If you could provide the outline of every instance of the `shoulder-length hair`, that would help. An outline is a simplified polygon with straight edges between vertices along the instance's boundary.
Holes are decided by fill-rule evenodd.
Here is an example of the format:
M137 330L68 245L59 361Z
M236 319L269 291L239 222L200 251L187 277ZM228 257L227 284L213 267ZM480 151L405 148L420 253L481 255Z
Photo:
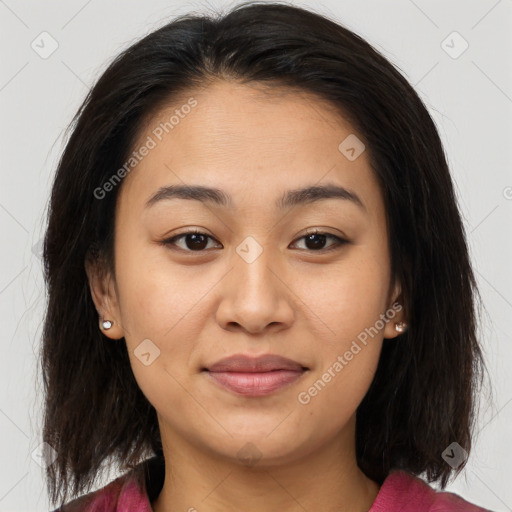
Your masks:
M56 460L46 468L48 491L53 502L90 489L103 463L108 460L125 469L134 467L146 455L163 454L156 412L139 388L131 370L125 342L111 343L98 328L98 314L92 301L84 265L86 258L95 259L113 271L113 229L118 186L101 198L97 192L128 159L140 130L152 114L193 88L207 88L212 81L225 79L265 85L277 92L288 87L326 100L361 133L371 167L379 182L385 202L391 262L391 278L400 280L408 330L393 340L385 340L375 377L357 412L356 450L358 464L367 476L381 484L391 470L400 468L445 486L451 476L459 473L443 460L442 452L454 441L469 452L478 403L476 399L485 367L476 332L476 298L480 298L470 262L466 237L442 144L432 118L416 92L397 69L362 38L328 17L284 3L251 2L239 5L224 15L182 15L132 45L115 58L91 89L69 126L71 134L58 164L50 200L44 246L44 272L48 293L41 353L45 398L43 438L56 452Z

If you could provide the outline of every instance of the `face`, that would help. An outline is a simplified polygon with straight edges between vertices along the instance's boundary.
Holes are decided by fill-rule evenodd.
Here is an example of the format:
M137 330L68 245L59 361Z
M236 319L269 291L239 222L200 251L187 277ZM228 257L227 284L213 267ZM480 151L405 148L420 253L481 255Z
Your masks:
M105 334L112 338L125 338L133 371L141 390L156 409L164 443L188 443L218 457L240 460L245 451L270 465L292 460L344 437L354 424L355 413L375 374L383 339L395 337L394 322L402 320L395 307L400 288L390 281L390 265L383 198L365 151L361 151L355 130L327 104L314 97L294 92L265 93L256 86L219 82L160 111L145 127L134 149L142 158L127 175L118 194L115 227L115 275L104 281L88 267L93 298L102 315L116 322ZM307 370L295 371L276 370L280 376L259 380L239 375L234 388L223 385L206 370L218 361L234 354L253 356L272 354L291 359ZM201 196L161 192L164 187L209 187L218 191ZM291 192L308 187L319 187L302 196ZM392 321L381 320L391 312Z

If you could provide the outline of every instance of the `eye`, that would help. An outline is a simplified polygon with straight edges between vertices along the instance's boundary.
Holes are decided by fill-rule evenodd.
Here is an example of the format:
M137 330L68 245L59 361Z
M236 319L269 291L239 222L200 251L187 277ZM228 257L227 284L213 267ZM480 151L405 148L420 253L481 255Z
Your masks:
M199 252L203 251L207 247L208 239L215 240L214 238L207 234L197 230L193 230L175 236L171 238L162 241L161 244L168 246L177 246L176 241L184 239L184 243L185 247L177 247L183 251L192 252Z
M335 235L317 230L312 230L302 237L296 240L304 240L306 245L309 245L303 250L309 250L315 252L325 252L337 249L341 245L348 243L348 241L341 238ZM323 247L327 239L334 240L334 243L327 247L328 248Z

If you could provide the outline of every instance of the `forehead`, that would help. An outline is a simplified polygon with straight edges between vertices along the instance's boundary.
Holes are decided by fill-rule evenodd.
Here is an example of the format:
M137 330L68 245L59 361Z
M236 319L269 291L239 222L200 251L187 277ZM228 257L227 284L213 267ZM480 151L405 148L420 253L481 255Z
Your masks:
M366 196L369 202L378 200L379 190L365 151L352 161L339 148L348 137L362 138L331 104L311 94L296 90L264 88L258 85L219 81L203 89L190 91L161 108L145 123L133 148L134 152L146 145L151 147L124 180L122 195L129 195L131 203L138 202L141 207L158 188L171 184L200 184L226 190L234 199L236 208L249 197L266 205L271 197L276 197L286 190L302 186L336 182L349 189L356 190L359 196Z

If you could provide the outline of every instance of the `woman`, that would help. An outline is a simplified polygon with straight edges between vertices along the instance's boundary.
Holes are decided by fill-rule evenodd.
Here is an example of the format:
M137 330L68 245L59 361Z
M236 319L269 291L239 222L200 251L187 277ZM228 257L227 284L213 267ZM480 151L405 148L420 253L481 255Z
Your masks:
M184 15L145 37L117 57L96 83L77 114L53 184L44 254L49 300L42 351L46 400L43 437L55 458L47 468L49 494L61 511L111 511L328 510L373 511L484 510L451 493L435 492L419 475L442 486L463 468L470 452L477 393L484 366L476 331L475 300L478 294L450 175L436 127L416 93L398 71L366 42L340 25L308 10L283 4L248 3L218 18ZM106 462L115 463L124 474L98 491L89 490Z

